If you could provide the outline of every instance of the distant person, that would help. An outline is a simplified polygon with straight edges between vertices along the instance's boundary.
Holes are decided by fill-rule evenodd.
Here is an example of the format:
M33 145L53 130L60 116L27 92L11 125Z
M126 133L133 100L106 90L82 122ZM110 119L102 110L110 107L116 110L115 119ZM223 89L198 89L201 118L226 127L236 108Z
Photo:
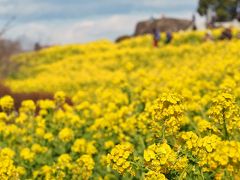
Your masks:
M197 28L196 24L193 24L192 30L195 31L197 30Z
M34 50L37 51L41 50L41 46L37 41L34 45Z
M196 17L193 13L192 20L192 30L195 31L197 30L196 21Z
M214 41L214 38L211 32L212 31L207 31L204 37L203 41L206 41L204 42L209 41Z
M165 44L167 44L171 43L171 42L173 38L173 36L171 32L169 31L167 31L166 34L166 39Z
M160 33L155 27L152 32L153 38L153 45L154 47L158 47L158 44L160 40Z
M225 28L222 32L221 37L220 35L220 40L231 40L233 35L232 34L232 29L230 28Z

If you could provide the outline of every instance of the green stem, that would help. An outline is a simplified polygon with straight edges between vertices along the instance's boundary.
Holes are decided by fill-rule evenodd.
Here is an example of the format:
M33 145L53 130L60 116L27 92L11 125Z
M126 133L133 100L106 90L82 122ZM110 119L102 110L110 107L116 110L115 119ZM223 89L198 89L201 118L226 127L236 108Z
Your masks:
M163 124L162 133L162 139L165 140L165 124Z
M228 140L229 140L229 134L228 134L226 121L225 114L225 109L223 109L223 117L224 125L223 123L224 127L224 134L225 132L224 136L226 136L224 138Z

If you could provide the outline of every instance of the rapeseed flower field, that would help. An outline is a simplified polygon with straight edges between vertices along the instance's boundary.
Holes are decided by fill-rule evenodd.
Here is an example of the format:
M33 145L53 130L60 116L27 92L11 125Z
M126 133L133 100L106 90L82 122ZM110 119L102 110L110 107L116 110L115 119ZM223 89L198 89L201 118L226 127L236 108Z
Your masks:
M7 95L0 98L0 179L92 179L139 179L154 180L177 179L240 179L240 41L236 39L231 41L201 42L205 32L183 32L174 34L174 41L169 45L160 44L160 48L152 48L151 43L151 36L146 36L130 39L117 44L104 40L83 45L72 45L52 47L41 51L19 55L12 59L18 66L18 70L12 73L4 82L16 92L29 92L38 91L51 92L55 94L53 100L44 99L35 103L31 100L23 101L19 111L14 108L14 99ZM67 96L71 98L72 104L65 103ZM213 35L218 36L221 30L216 30Z

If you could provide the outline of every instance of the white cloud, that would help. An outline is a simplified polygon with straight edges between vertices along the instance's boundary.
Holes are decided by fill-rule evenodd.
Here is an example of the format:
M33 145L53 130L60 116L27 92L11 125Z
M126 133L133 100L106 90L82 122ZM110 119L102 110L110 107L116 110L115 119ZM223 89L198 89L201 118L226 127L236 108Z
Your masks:
M94 20L72 21L66 22L68 21L62 22L46 22L26 23L21 25L15 26L12 30L8 32L7 36L13 38L26 37L34 41L39 41L43 43L51 43L55 44L62 43L60 44L67 43L75 43L79 42L81 43L95 40L101 38L108 38L114 40L117 36L125 34L129 34L133 33L136 22L149 17L146 15L114 15L107 17Z

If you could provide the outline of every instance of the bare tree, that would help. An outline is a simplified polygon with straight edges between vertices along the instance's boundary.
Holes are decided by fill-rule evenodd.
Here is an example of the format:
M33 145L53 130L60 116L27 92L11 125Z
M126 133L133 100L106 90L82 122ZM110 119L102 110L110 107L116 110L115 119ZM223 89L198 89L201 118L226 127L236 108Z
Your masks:
M4 37L4 36L13 26L15 19L16 21L16 16L11 16L2 27L0 30L0 78L3 78L8 75L9 72L14 66L11 61L11 56L17 53L21 52L21 46L19 42L17 41L9 40L5 38Z
M0 30L0 37L1 37L12 27L13 23L16 19L16 16L11 16L6 22Z

